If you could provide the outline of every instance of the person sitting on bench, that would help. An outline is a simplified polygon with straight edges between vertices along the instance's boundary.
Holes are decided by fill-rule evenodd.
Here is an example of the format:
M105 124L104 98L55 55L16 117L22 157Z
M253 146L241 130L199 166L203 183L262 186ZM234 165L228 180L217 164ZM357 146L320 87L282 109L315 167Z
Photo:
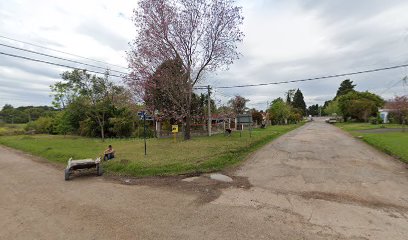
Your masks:
M115 156L114 157L115 151L110 144L107 149L104 152L104 158L105 162L107 160L113 159Z

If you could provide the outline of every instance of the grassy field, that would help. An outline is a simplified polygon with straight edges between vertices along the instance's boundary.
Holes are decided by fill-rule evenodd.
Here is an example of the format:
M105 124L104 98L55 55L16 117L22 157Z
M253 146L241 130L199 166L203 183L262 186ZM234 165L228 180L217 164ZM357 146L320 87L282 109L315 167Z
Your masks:
M379 133L373 132L359 132L360 130L396 128L402 128L401 125L394 124L376 125L365 123L340 123L335 125L349 132L354 136L359 137L364 141L373 146L391 155L395 156L399 158L404 162L408 163L408 128L406 132L383 132Z
M25 128L26 124L10 124L0 123L0 136L14 135L18 134L22 134L26 131L24 131L24 126Z
M243 131L241 138L239 132L235 132L230 136L217 135L210 137L196 137L189 141L183 141L179 140L175 142L171 139L147 139L147 156L144 156L144 147L143 140L137 139L129 140L121 139L109 140L102 142L98 139L82 138L84 137L47 135L5 136L0 137L0 144L25 151L38 156L44 157L50 161L65 164L71 156L75 159L94 158L101 155L108 144L112 144L117 153L115 160L104 163L105 170L112 173L136 176L150 176L184 174L198 173L216 171L235 164L241 161L250 153L279 136L300 126L301 124L296 125L280 126L271 126L265 129L256 129L252 131L252 137L250 137L248 131Z

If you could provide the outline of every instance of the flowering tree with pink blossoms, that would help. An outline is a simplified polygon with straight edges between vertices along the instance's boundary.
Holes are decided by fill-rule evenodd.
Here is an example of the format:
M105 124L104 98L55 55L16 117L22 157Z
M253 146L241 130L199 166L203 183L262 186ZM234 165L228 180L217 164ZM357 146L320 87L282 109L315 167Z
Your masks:
M194 87L202 81L205 73L228 67L238 58L237 44L243 40L243 34L240 28L243 22L242 11L241 7L236 6L234 0L141 0L134 14L133 20L137 29L137 36L131 44L131 49L128 53L128 60L131 71L126 81L142 99L146 99L146 89L156 89L160 88L160 92L167 100L172 101L172 106L166 111L173 114L176 107L185 123L185 140L190 139L191 111L192 94ZM179 62L180 70L180 77L175 79L174 71L163 71L158 68L169 61ZM146 107L152 111L155 107L146 103ZM160 84L157 84L158 74L160 78ZM171 76L166 76L170 72Z

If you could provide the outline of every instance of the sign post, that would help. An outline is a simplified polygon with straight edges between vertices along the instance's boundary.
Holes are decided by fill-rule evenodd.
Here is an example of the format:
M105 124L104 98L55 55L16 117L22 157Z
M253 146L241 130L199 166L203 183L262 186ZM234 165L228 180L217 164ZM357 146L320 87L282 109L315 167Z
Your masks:
M237 123L240 124L241 124L242 128L240 132L240 136L243 136L241 135L243 128L244 124L248 124L249 126L249 131L250 139L252 136L251 132L252 130L252 125L253 121L252 116L251 114L242 114L237 116Z
M147 151L146 136L146 114L147 113L143 112L143 116L144 132L144 148L145 156L147 155Z
M173 140L175 143L176 141L176 139L178 131L178 125L172 125Z
M147 146L146 137L147 139L146 132L146 113L145 111L141 111L139 112L138 113L139 116L142 120L143 118L144 132L144 153L146 157L147 154Z

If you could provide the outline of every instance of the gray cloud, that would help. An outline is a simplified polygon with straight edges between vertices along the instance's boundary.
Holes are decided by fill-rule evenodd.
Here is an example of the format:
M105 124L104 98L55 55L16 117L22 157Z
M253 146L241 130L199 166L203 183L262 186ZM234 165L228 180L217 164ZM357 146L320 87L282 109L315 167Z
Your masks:
M80 33L88 36L95 39L95 40L104 44L107 45L113 49L122 51L127 50L128 46L128 42L126 39L119 36L104 26L97 22L93 20L87 20L79 25L77 28L78 33Z
M320 0L299 0L277 1L256 0L249 2L242 0L246 12L245 27L246 39L239 47L244 56L231 66L229 71L206 74L207 78L202 84L222 86L263 83L291 80L357 71L394 65L408 62L408 19L406 15L408 5L407 1L359 0L326 1ZM383 94L386 99L405 92L402 83L389 90L384 91L408 73L408 69L396 69L396 70L309 82L285 84L250 88L224 89L216 89L214 95L220 103L224 103L234 95L239 94L251 100L250 105L261 109L266 107L266 103L278 97L282 97L288 89L301 89L308 104L322 103L334 96L341 81L350 77L357 85L357 90L368 90ZM14 98L16 103L21 104L28 98L39 104L51 100L48 96L50 82L59 80L59 74L66 69L0 56L0 107L5 98ZM54 5L53 9L59 9L58 14L81 20L74 23L68 37L63 27L51 22L43 23L40 30L70 38L72 43L83 34L99 43L94 52L98 53L100 48L106 48L111 53L127 50L127 40L114 31L117 26L108 25L119 23L111 20L127 18L130 13L127 9L115 9L110 20L104 23L90 12L88 18L74 18L71 12ZM10 22L25 22L25 17L15 18L5 9L8 5L0 3L0 28ZM65 49L57 38L39 37L34 34L30 41L53 48ZM100 8L108 13L110 8L105 4ZM129 39L133 38L133 33L129 32ZM38 58L40 56L26 55ZM76 65L64 62L68 65Z
M318 55L303 56L297 59L278 61L267 61L255 64L258 60L256 55L251 55L251 49L244 49L244 57L228 72L215 76L218 86L231 85L251 84L309 78L377 68L406 63L408 59L407 42L407 26L403 26L390 22L375 21L377 17L385 12L396 8L400 5L407 4L403 1L356 1L289 1L288 5L295 3L301 6L306 14L316 15L325 32L324 38L331 43L330 51L323 52ZM223 90L226 94L236 93L255 99L262 97L266 102L283 95L286 90L293 88L300 88L309 104L322 103L334 96L341 81L348 78L352 79L357 85L357 90L370 90L378 93L382 93L385 98L391 98L398 86L387 92L383 92L389 84L397 81L407 74L407 69L398 69L396 70L331 79L327 79L304 83L285 84L243 89ZM274 8L276 1L268 2L268 7ZM282 8L282 2L278 5Z
M359 1L351 0L334 1L318 0L303 0L301 1L295 1L298 3L308 12L312 12L318 14L322 20L330 24L346 21L352 23L356 23L360 20L364 20L372 17L378 14L396 6L407 3L403 0L389 0L385 1L381 0L357 0Z

